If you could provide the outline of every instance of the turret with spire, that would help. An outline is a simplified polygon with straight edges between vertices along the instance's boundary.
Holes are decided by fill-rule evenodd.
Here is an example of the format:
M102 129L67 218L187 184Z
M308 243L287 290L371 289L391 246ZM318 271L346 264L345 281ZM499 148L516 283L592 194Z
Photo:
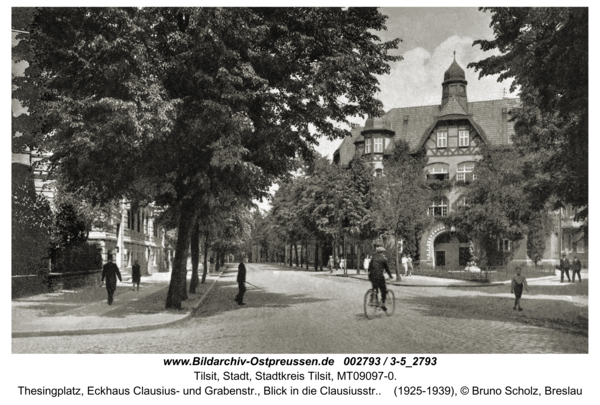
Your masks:
M444 80L442 84L443 89L441 109L454 97L461 105L465 111L468 111L467 94L467 83L464 70L460 67L456 61L456 52L454 52L454 60L450 66L444 74Z

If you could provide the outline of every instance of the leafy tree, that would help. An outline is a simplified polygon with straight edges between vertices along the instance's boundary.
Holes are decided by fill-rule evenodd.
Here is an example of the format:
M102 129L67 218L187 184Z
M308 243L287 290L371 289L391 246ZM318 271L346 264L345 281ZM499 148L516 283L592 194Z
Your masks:
M53 153L50 159L51 169L60 171L68 189L83 193L94 205L141 193L154 199L159 205L175 207L178 214L176 254L166 307L180 309L185 289L185 254L204 193L215 196L223 192L247 199L264 197L272 181L289 170L291 158L300 155L308 159L317 138L309 130L309 125L328 138L344 137L348 132L333 125L335 121L346 122L348 116L380 113L381 103L373 97L378 90L375 75L389 73L387 62L399 59L386 54L388 49L396 48L397 40L383 43L371 32L384 29L385 18L376 9L284 8L46 8L37 13L31 26L30 46L35 62L29 70L29 78L44 92L40 96L44 109L45 147Z
M384 176L378 179L377 190L378 197L376 201L377 213L379 220L378 226L382 234L391 236L394 244L396 279L401 280L398 242L402 241L404 250L413 256L417 251L418 242L421 232L432 219L427 214L426 207L430 205L432 195L424 175L424 169L428 160L423 149L411 155L409 146L404 140L396 142L392 156L384 162Z
M528 235L533 236L529 250L533 253L543 251L544 231L537 229L546 215L547 208L542 202L525 191L523 187L528 174L526 168L529 158L511 146L501 146L499 147L489 147L483 151L483 158L476 167L477 179L465 191L465 196L468 202L468 206L459 206L458 212L447 218L448 223L456 226L458 230L481 242L481 249L479 255L479 264L505 264L514 253L519 243ZM513 247L509 252L498 248L501 239L510 240Z
M527 187L546 201L551 201L554 196L559 205L571 204L576 208L583 208L579 215L583 218L587 218L588 192L588 33L589 18L588 8L582 7L520 7L516 8L482 8L492 13L492 26L496 39L475 41L484 51L497 50L502 53L468 65L480 72L480 76L500 74L498 81L513 79L511 91L519 90L522 107L514 112L515 130L514 142L517 147L530 154L533 175L526 179Z

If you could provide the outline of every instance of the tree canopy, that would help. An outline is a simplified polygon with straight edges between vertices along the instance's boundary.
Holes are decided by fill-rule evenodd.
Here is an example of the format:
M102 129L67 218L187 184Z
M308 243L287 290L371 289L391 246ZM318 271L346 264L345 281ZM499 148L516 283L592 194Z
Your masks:
M399 59L386 53L399 41L381 42L373 32L384 29L385 17L374 8L347 9L333 8L38 8L30 27L29 45L34 63L27 69L27 78L16 82L31 81L41 90L36 117L43 122L42 145L52 154L49 160L52 171L60 174L67 190L80 192L94 204L106 203L116 198L146 196L163 206L175 206L179 214L178 237L172 283L180 283L185 250L189 243L190 229L201 207L201 195L227 193L247 199L265 197L272 181L290 170L292 158L299 155L309 160L318 136L308 130L315 127L317 134L331 139L348 135L334 123L347 121L350 116L381 113L382 103L375 98L378 83L375 75L389 73L389 62ZM181 297L174 296L181 286L170 288L167 308L180 308Z
M531 155L532 176L527 181L528 188L547 201L555 197L559 205L571 204L577 208L582 208L580 216L587 217L588 194L588 51L589 21L588 8L554 7L513 7L507 8L482 8L492 13L492 26L495 36L494 40L476 40L473 45L480 45L483 51L498 50L499 54L468 65L478 71L481 76L499 74L499 81L512 78L511 92L518 90L522 107L514 112L515 130L514 144Z

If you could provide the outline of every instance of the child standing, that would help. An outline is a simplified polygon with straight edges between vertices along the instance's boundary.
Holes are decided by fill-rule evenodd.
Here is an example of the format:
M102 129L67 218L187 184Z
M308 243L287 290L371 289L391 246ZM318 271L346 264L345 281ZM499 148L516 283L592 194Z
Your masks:
M511 287L511 293L515 293L515 304L513 308L515 311L518 307L519 312L523 310L520 304L520 300L524 286L528 293L529 291L527 282L525 277L521 275L521 268L517 266L516 271L516 275L512 278Z

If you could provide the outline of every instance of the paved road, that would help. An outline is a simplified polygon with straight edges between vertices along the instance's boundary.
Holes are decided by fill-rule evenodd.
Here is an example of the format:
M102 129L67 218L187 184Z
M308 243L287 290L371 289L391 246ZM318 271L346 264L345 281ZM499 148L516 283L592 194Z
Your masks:
M508 297L483 297L474 290L427 287L393 287L397 301L395 316L368 320L363 315L362 300L368 285L365 281L350 278L330 277L324 274L296 271L265 265L249 264L247 280L253 284L246 293L247 305L239 307L233 300L237 290L234 272L223 275L201 309L189 323L176 327L152 331L106 335L12 339L12 353L296 353L588 353L588 337L573 335L559 330L525 324L519 317L527 316L527 311L517 312L510 310L512 303Z

